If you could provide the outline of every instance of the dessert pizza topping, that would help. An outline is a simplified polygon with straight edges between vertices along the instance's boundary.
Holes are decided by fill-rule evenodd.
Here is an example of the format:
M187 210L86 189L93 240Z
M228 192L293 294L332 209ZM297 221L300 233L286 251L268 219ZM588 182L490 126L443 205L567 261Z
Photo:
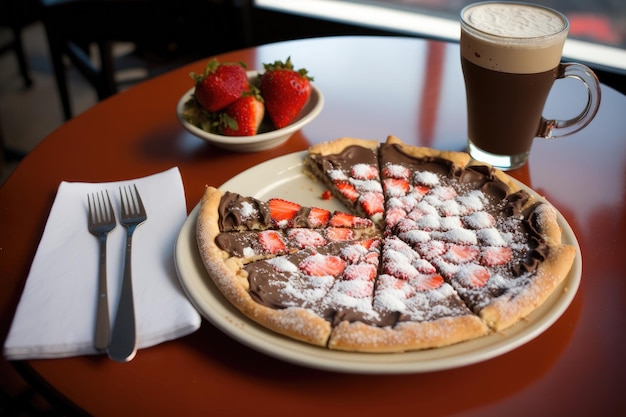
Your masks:
M358 214L371 219L376 223L382 222L383 210L383 202L382 187L379 175L377 149L360 146L349 146L340 153L330 154L321 154L311 153L310 158L306 161L308 168L317 173L332 189L337 197Z
M215 256L204 258L207 266L232 278L213 277L223 292L242 291L245 295L227 296L250 317L286 335L335 349L382 352L436 347L471 339L510 326L531 312L553 291L569 270L574 256L573 246L560 244L560 230L552 207L535 199L490 167L469 165L466 154L436 151L408 146L394 139L374 147L370 141L343 139L323 147L313 147L305 161L306 168L328 186L355 213L369 217L311 207L277 198L265 202L227 192L221 193L217 211L219 230L210 238L198 239L219 249ZM205 217L199 217L198 229L201 236ZM222 264L235 269L233 273L221 268ZM237 297L249 298L253 306Z
M275 308L301 307L311 309L331 321L338 314L342 317L350 316L354 319L365 319L375 317L371 300L373 284L371 277L378 270L369 253L377 257L379 240L363 242L337 242L318 248L257 262L246 268L252 297L260 303Z
M328 226L337 227L364 228L373 228L373 224L369 219L361 218L351 214L338 211L332 212L328 210L316 207L307 207L284 199L274 198L266 202L251 197L247 197L231 192L226 192L219 202L218 213L219 228L221 232L295 228L324 228Z

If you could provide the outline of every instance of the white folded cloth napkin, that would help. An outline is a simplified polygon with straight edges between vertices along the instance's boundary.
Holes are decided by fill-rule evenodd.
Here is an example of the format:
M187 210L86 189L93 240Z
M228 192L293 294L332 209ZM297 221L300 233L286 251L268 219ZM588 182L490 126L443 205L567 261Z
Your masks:
M25 285L4 349L5 357L11 360L66 357L98 353L93 346L96 318L99 248L99 240L88 232L88 194L107 189L112 201L118 224L108 236L107 252L108 294L111 329L114 323L121 287L125 249L126 229L119 224L120 206L119 186L136 184L148 216L147 220L137 228L133 236L132 259L133 286L136 320L137 348L144 348L194 332L200 325L202 319L186 297L177 278L174 260L174 247L179 232L187 217L183 183L178 167L136 180L104 183L61 182Z

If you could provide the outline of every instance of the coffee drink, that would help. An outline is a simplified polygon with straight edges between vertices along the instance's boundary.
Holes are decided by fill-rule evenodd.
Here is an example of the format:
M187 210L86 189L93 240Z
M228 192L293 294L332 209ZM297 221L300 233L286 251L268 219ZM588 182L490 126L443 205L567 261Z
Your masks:
M473 144L483 150L494 154L515 155L528 151L539 128L543 107L557 74L557 68L545 72L529 74L518 74L494 71L481 67L462 57L462 65L465 78L468 101L468 135Z
M564 68L560 61L569 26L567 19L560 13L544 7L521 3L500 3L486 2L467 6L461 13L461 62L465 80L468 112L468 148L472 156L503 169L512 169L522 165L526 162L534 137L551 135L551 130L542 116L544 106L555 79L564 77Z

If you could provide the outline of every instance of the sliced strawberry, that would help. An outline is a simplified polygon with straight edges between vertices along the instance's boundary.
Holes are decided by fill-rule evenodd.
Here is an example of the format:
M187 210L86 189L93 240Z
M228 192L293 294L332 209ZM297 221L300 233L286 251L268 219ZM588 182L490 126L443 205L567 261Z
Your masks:
M413 194L414 194L418 196L424 196L430 192L431 188L427 186L421 185L416 185L413 190Z
M349 280L357 280L374 281L377 274L377 270L375 266L371 264L363 263L359 263L361 264L349 265L347 266L344 272L343 278Z
M456 197L457 195L456 191L454 188L447 186L441 186L443 187L438 187L434 188L434 192L435 196L441 200L450 200Z
M453 263L458 264L470 262L477 258L480 252L477 248L473 246L454 244L450 244L447 251L444 256L445 260Z
M410 188L410 184L407 179L397 178L388 178L383 181L383 188L387 196L394 197L400 197L404 196L409 192Z
M406 217L414 222L416 222L424 217L426 214L424 211L418 208L416 208L412 210L406 215Z
M488 266L494 266L503 265L509 262L512 256L512 250L508 247L497 247L487 247L483 249L481 259L481 264Z
M239 63L220 63L214 59L208 62L202 74L198 74L192 73L191 76L196 83L194 95L196 102L202 107L210 112L215 112L224 109L244 94L243 93L249 89L248 81L244 65Z
M359 194L355 187L351 183L341 181L343 182L336 182L335 185L340 193L348 200L352 202L358 201Z
M420 272L424 274L433 274L436 272L436 268L428 261L424 259L418 259L414 261L413 262L413 266Z
M291 223L298 212L302 208L299 204L282 199L277 198L273 198L268 201L270 212L271 219L277 224L283 226L287 225Z
M408 281L404 280L398 279L389 275L383 275L377 280L376 287L377 292L392 290L393 292L393 297L398 299L398 301L402 302L401 300L405 299L409 299L415 294L415 289L410 285Z
M428 232L418 229L416 222L411 219L405 215L405 216L401 217L399 216L398 220L395 226L397 233L405 233L415 231L419 231L427 234L427 236L430 236Z
M384 209L384 199L382 194L377 192L367 192L362 195L360 203L365 212L369 216L371 216L378 213L382 213Z
M326 229L326 238L331 241L342 241L349 240L353 238L354 234L350 228L342 227L333 227Z
M436 240L430 240L426 242L417 245L417 250L420 255L427 260L431 260L435 258L443 255L446 251L446 245L444 242Z
M222 117L222 133L227 136L252 136L256 134L263 119L265 110L263 102L256 95L244 95L236 100L227 107Z
M410 280L416 278L419 274L416 268L411 265L411 263L406 261L402 256L397 253L388 252L384 260L383 269L384 273L391 275L399 279L406 280Z
M478 265L474 264L468 264L460 268L462 269L455 275L458 280L459 278L464 285L472 287L477 288L483 287L486 284L490 277L490 273L488 269L483 266Z
M379 260L379 255L377 252L373 251L372 252L368 252L365 256L364 262L370 264L374 265L378 268Z
M333 198L332 192L328 190L326 190L322 192L321 197L324 200L329 200Z
M351 280L350 285L344 287L345 294L350 297L355 298L361 299L368 298L372 297L374 290L374 284L372 281L368 281L361 279Z
M352 166L351 173L352 178L363 180L373 180L378 179L378 170L376 166L368 164L361 163L356 165Z
M344 270L347 264L340 257L317 254L314 254L304 259L299 265L299 269L311 276L329 276L338 277Z
M314 247L318 247L326 244L327 240L317 231L309 229L301 228L297 228L295 229L291 229L288 234L289 241L294 241L301 248Z
M369 238L371 239L367 239L359 241L358 243L365 248L369 250L370 249L374 247L374 248L379 246L380 242L380 240L375 238Z
M385 219L385 223L387 227L392 227L396 225L400 220L406 217L406 212L401 208L395 208L387 210Z
M261 91L266 103L268 115L276 128L281 128L286 126L292 122L298 115L307 102L311 94L311 88L310 81L314 80L307 73L306 69L295 70L289 56L284 63L280 61L276 61L272 64L264 64L265 72L261 78Z
M371 220L359 217L343 212L337 212L339 211L333 213L333 215L330 220L330 226L335 227L368 227L373 226Z
M312 227L317 228L321 228L327 225L331 215L330 211L325 209L313 207L310 211L308 217L309 222L310 222Z
M392 178L403 179L408 180L410 176L410 170L402 165L394 164L389 164L383 168L381 173L384 178Z
M416 280L415 285L415 289L418 291L428 291L437 289L443 285L444 281L443 277L438 274L433 275L422 275Z
M286 246L282 239L281 235L278 232L270 230L259 232L258 238L261 244L266 251L271 254L278 254L286 252Z

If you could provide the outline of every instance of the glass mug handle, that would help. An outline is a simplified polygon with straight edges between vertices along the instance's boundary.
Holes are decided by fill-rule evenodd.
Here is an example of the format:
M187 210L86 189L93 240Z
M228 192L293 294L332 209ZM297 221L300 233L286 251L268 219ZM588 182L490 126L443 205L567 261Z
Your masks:
M575 117L568 120L548 120L542 117L536 137L551 138L555 138L570 135L582 129L588 125L595 116L599 108L601 97L601 91L599 81L594 72L586 66L578 63L564 63L559 65L559 72L556 79L571 78L579 80L585 85L588 95L587 103L583 111Z

